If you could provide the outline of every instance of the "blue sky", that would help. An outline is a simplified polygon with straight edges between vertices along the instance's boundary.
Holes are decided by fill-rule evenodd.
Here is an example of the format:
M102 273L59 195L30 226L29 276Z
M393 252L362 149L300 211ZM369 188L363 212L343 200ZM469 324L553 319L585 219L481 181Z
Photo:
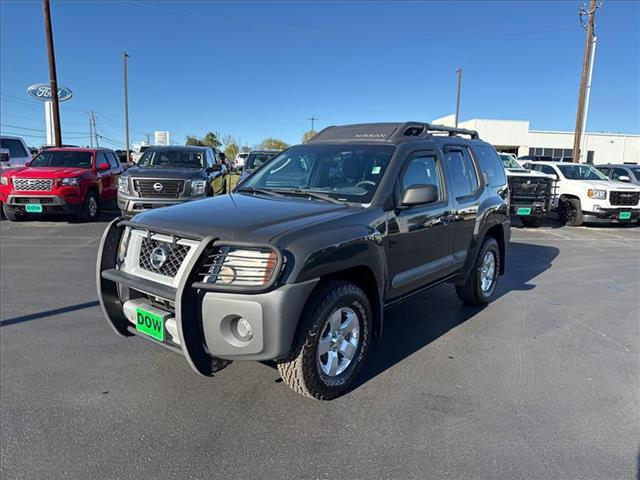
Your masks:
M74 1L52 0L52 10L59 83L73 89L74 97L60 106L65 143L88 144L88 110L96 110L98 128L107 146L123 145L122 50L129 52L130 125L132 141L144 140L146 131L169 130L173 141L182 143L186 134L202 135L209 130L232 135L250 146L271 135L298 144L312 114L318 117L317 126L370 121L431 120L455 111L456 67L464 69L461 118L526 119L535 129L573 130L585 34L578 22L579 1L418 2L306 2ZM598 43L588 123L589 131L640 133L640 2L605 0L597 21ZM44 144L43 106L28 98L26 86L49 80L40 1L0 1L0 116L2 133L23 133L31 145Z

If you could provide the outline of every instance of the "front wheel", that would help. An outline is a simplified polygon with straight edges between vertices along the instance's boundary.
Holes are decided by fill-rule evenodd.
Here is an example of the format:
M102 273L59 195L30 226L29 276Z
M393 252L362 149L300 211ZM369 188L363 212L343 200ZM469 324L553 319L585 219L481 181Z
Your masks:
M533 228L537 228L541 226L543 224L544 220L544 216L528 216L524 217L520 217L522 222L525 227Z
M559 209L559 217L562 224L569 226L581 226L584 220L580 201L577 199L569 198L560 202Z
M342 281L331 280L323 284L315 291L302 316L290 359L278 363L278 370L285 383L296 392L315 399L328 400L336 397L346 390L355 379L366 357L371 339L372 319L370 303L364 291L353 283Z
M78 220L85 222L92 221L96 219L98 215L99 208L98 197L95 191L89 191L87 195L82 211L77 215Z
M487 304L492 301L495 293L501 262L500 250L497 241L491 237L487 237L483 243L473 268L466 283L462 285L456 285L456 292L458 296L465 304L472 305L482 305Z
M7 220L12 221L12 222L19 221L25 218L25 216L18 214L15 209L12 208L3 203L2 206L2 210L4 215Z

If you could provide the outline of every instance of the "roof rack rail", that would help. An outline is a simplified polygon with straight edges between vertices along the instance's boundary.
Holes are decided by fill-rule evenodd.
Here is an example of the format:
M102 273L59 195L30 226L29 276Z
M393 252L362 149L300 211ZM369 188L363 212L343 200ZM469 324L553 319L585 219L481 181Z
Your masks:
M393 137L398 138L408 136L414 136L419 137L428 135L432 132L447 132L448 136L467 135L471 137L471 139L479 139L479 135L477 131L427 123L421 122L406 122L394 133Z

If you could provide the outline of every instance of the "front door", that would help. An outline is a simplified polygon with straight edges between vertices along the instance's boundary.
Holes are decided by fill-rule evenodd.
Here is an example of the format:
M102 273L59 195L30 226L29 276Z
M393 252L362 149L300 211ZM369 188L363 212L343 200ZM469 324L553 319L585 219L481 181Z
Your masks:
M452 271L452 259L453 226L450 222L451 218L450 201L439 156L433 151L421 151L410 154L402 170L396 186L396 205L399 206L404 190L410 186L427 184L436 185L438 189L438 200L430 204L418 205L407 208L400 206L390 213L388 234L389 268L391 283L389 289L389 298L400 296L441 278Z

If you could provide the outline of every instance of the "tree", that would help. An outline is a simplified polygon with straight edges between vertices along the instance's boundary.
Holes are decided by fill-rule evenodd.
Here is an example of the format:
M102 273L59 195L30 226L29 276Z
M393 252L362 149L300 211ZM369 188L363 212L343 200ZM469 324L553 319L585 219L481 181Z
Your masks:
M289 145L285 142L276 138L270 137L263 140L259 145L259 149L264 149L283 150L289 148Z
M315 136L318 132L314 130L309 130L303 134L302 141L302 143L307 143L311 138Z
M235 163L235 159L239 151L239 147L238 146L235 142L232 142L227 144L224 150L224 152L228 160Z
M216 134L212 132L208 132L203 138L199 138L194 135L188 135L186 138L186 145L193 146L206 146L214 148L217 148L221 146L221 143L218 138Z

